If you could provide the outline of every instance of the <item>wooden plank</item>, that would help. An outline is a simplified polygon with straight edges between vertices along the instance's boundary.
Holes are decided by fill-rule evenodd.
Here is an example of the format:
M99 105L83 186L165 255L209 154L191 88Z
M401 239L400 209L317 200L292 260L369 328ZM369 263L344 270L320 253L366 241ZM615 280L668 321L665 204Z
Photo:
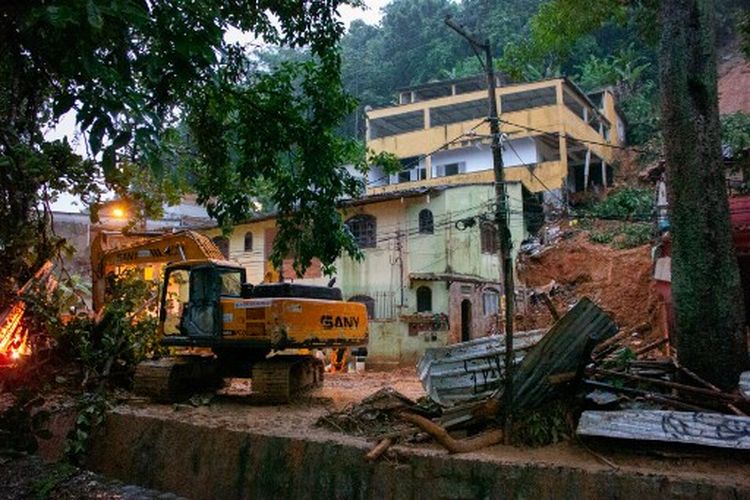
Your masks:
M581 416L577 430L577 435L675 443L690 444L742 450L750 450L750 417L745 417L715 413L687 412L652 410L629 410L625 411L585 411Z

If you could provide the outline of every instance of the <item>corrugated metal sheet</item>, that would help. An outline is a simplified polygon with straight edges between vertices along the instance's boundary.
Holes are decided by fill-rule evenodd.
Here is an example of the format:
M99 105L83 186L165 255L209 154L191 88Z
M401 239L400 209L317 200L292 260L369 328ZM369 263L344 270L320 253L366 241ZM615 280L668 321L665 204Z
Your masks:
M550 376L580 371L589 360L592 349L600 342L614 335L618 328L611 318L590 300L584 297L554 325L542 339L530 348L526 355L515 370L513 379L514 395L513 401L514 411L537 407L560 389L550 382ZM447 427L466 423L474 418L473 412L475 405L466 404L444 413L441 423ZM502 402L502 387L498 387L491 396Z
M655 441L673 443L692 444L733 449L750 450L750 417L714 413L701 413L657 410L627 410L625 411L586 411L582 414L576 431L577 435L627 439L642 441Z
M503 335L494 335L445 347L427 349L417 366L418 375L427 394L436 403L447 406L488 397L498 388L504 368L505 340ZM543 337L545 330L535 330L527 332L519 332L514 335L514 347L516 364L522 359L526 351Z

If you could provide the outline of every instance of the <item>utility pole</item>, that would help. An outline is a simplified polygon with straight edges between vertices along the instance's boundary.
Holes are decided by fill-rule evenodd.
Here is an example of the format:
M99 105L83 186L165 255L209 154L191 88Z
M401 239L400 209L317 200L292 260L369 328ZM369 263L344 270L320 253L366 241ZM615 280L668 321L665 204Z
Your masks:
M513 322L514 288L511 249L512 244L509 226L509 217L507 192L504 176L500 131L497 108L496 85L490 43L488 39L483 42L465 31L463 27L454 22L448 15L445 19L446 24L469 42L478 58L482 62L477 49L484 51L485 58L483 65L486 71L488 86L489 120L492 139L491 145L495 183L496 206L495 215L495 222L499 232L500 248L499 258L502 271L505 302L505 384L503 398L505 441L509 442L512 419L513 389Z

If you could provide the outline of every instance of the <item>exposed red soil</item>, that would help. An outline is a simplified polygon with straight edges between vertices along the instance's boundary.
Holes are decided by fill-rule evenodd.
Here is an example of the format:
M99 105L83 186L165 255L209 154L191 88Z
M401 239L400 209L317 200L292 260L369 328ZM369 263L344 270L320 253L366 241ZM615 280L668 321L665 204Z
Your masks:
M591 243L586 232L570 233L535 256L524 255L519 258L518 273L520 283L530 287L544 287L553 281L559 286L549 295L561 315L581 297L588 297L613 316L619 327L640 334L640 343L634 338L636 346L647 339L660 335L658 317L658 297L654 290L651 276L652 266L649 245L623 250L614 249L608 246ZM524 306L519 307L518 330L524 330L552 326L552 315L543 304L530 301L524 311Z

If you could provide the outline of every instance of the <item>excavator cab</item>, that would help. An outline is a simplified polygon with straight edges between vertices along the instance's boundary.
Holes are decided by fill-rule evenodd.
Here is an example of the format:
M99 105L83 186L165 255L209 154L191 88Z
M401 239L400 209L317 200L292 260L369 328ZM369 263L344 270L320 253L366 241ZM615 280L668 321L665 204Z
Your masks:
M221 338L223 325L222 320L221 297L240 298L246 276L244 268L226 263L217 263L212 261L194 262L189 261L168 266L165 272L160 308L160 329L168 343L169 336L193 338Z

